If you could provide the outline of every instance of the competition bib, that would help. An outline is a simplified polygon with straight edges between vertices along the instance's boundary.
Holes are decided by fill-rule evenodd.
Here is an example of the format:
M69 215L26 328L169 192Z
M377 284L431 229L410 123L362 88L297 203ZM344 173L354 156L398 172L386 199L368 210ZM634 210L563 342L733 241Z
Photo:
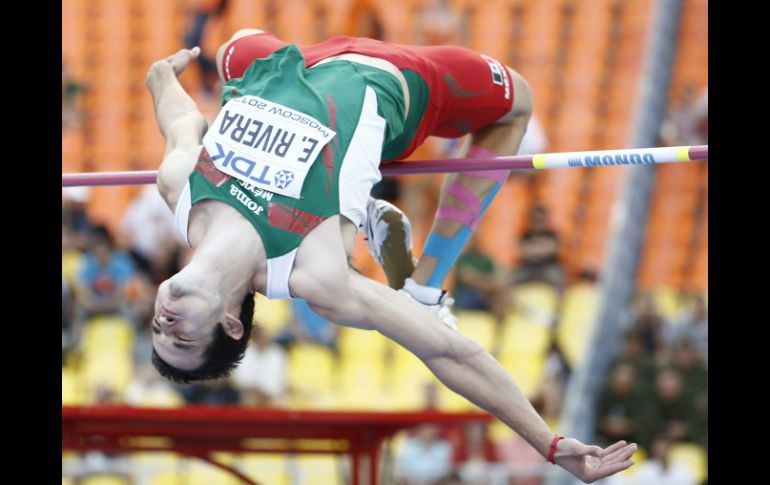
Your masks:
M325 145L337 134L310 116L282 105L256 96L247 95L231 99L224 105L203 139L203 144L217 169L231 176L267 191L298 199L307 173Z

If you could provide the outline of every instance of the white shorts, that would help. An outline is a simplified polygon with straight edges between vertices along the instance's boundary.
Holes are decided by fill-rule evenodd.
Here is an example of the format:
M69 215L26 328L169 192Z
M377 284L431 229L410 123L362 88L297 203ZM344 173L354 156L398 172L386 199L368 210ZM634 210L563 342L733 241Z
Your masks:
M355 224L358 229L362 229L367 221L367 202L373 185L380 181L382 177L379 169L386 126L386 121L377 112L377 97L375 91L367 85L361 114L348 148L342 163L339 179L340 214Z

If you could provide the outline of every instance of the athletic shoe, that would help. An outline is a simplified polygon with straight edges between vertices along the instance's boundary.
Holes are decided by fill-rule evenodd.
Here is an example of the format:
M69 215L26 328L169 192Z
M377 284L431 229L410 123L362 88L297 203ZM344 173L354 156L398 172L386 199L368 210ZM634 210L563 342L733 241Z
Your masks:
M376 199L370 197L367 204L366 240L369 253L377 260L380 265L384 267L383 254L383 248L390 247L395 244L403 245L407 255L411 255L412 245L410 221L402 211L392 204L384 200Z
M409 298L426 307L434 313L448 327L457 330L457 319L450 310L450 306L454 304L454 301L445 290L439 290L441 293L435 303L423 301L414 296L412 292L416 293L415 288L421 287L409 277L406 281L404 288L397 290Z

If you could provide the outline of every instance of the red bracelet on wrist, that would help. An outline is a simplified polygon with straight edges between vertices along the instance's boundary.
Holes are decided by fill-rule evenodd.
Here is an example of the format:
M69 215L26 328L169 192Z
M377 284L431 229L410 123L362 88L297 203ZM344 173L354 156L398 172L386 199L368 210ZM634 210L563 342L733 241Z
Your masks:
M563 439L566 437L558 435L555 435L555 437L551 443L549 453L547 459L550 463L555 464L554 457L557 447L559 440Z

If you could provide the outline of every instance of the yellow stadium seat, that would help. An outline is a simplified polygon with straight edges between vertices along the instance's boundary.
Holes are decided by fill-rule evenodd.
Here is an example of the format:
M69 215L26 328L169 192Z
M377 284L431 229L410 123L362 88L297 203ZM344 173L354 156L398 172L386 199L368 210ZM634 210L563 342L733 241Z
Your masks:
M269 334L274 335L283 328L287 324L291 317L290 306L288 300L270 300L260 294L256 294L255 299L254 321L264 328Z
M499 420L496 419L492 421L489 427L489 436L491 440L495 443L499 443L509 438L516 433L508 426Z
M502 358L523 354L542 354L547 350L549 343L551 328L538 323L534 323L523 319L520 314L511 312L506 316L500 341L499 355Z
M683 310L683 301L680 297L681 294L679 289L671 287L660 287L653 289L653 296L657 307L662 317L666 319L670 319L677 316L679 312Z
M181 461L178 454L167 452L137 452L131 454L131 468L137 475L141 476L152 477L151 485L177 485L178 483L175 478L179 470L179 466Z
M385 378L384 359L382 355L371 355L349 356L342 354L339 360L339 368L337 376L337 388L336 393L338 400L338 405L348 409L360 406L368 408L379 408L379 394L384 385Z
M480 344L485 350L490 351L493 349L496 337L495 332L495 318L491 313L483 311L458 310L456 313L458 328L460 332Z
M96 355L122 353L132 353L134 334L132 325L130 321L120 316L100 316L93 318L86 323L83 335L81 341L81 348L87 358L92 355Z
M519 313L525 315L529 315L528 320L534 320L546 325L551 325L551 318L556 311L558 303L559 297L557 290L547 284L541 283L528 283L515 286L511 293L514 305Z
M185 402L182 396L172 388L166 388L164 389L151 389L149 392L145 391L138 402L131 404L141 407L164 408L170 408L183 407Z
M133 362L130 355L115 354L113 355L104 354L84 361L81 372L83 385L88 395L93 397L96 390L99 386L106 385L117 393L117 397L121 397L133 377Z
M426 402L426 386L435 381L435 377L425 364L407 350L395 344L391 346L392 360L385 364L386 377L383 390L383 404L387 409L398 410L413 410L425 408Z
M425 401L424 394L418 386L399 386L386 389L382 394L382 403L383 409L393 411L413 411L420 410L425 408Z
M337 410L360 411L364 410L375 411L386 411L392 409L387 394L383 393L382 389L368 390L360 390L353 387L345 387L333 392L330 397L331 401L331 408Z
M583 357L590 336L594 326L599 300L598 288L592 284L577 284L569 287L565 293L561 319L557 327L557 341L564 353L566 358L571 366L577 365Z
M180 475L175 472L160 472L162 473L153 474L150 483L152 485L186 485L185 478L183 475Z
M309 406L315 408L325 408L330 405L329 400L333 391L336 368L334 356L329 349L320 345L300 343L293 346L289 353L289 362L288 381L292 394L292 404L300 406Z
M78 390L78 380L77 373L68 367L64 367L62 370L62 405L67 406L74 406L82 404Z
M290 459L296 467L297 473L295 484L300 485L313 485L317 484L332 485L341 485L345 483L344 479L341 472L339 459L332 455L297 455Z
M383 356L388 339L378 332L374 331L370 331L347 327L341 327L338 337L338 344L340 352L343 356L359 357L366 358L380 358Z
M544 416L543 419L547 426L555 432L557 433L561 433L563 432L559 418L550 416Z
M62 451L62 485L75 485L75 479L71 475L74 470L78 467L80 458L79 454L75 452L71 451Z
M387 366L389 376L388 385L396 387L415 385L421 386L433 378L433 374L422 361L413 354L404 348L399 346L393 346L392 361Z
M129 477L107 474L99 474L82 478L77 482L81 485L128 485L132 483L132 481Z
M72 289L76 283L78 275L80 271L83 259L82 253L76 250L69 250L62 253L62 277Z
M669 458L672 464L680 463L690 469L696 483L702 483L708 478L708 455L706 449L696 444L690 443L676 443L671 448Z
M542 378L544 367L544 354L526 353L520 353L516 354L502 355L500 359L500 363L510 374L515 380L526 396L531 397L537 390L540 384Z

